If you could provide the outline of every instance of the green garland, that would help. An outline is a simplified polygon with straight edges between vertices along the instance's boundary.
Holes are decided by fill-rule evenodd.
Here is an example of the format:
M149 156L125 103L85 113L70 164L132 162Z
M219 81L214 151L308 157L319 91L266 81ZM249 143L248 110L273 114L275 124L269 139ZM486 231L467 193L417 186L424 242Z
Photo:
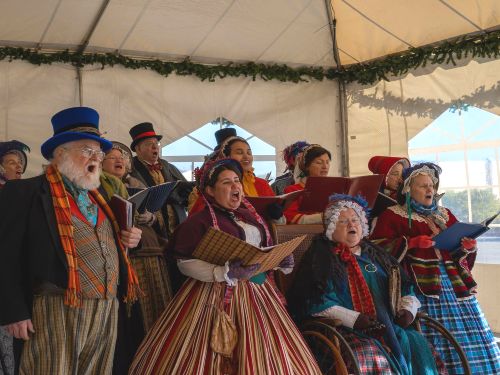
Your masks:
M66 51L51 53L41 52L23 48L7 47L0 48L0 60L23 60L36 65L59 63L71 64L76 67L98 64L102 67L119 65L131 69L148 69L166 77L173 73L184 76L193 75L199 78L203 81L207 80L211 82L227 77L251 77L254 81L257 77L266 81L271 80L277 80L283 82L307 82L311 80L340 80L346 83L355 82L363 84L371 84L381 80L388 80L389 76L397 77L405 74L411 70L428 65L456 63L456 61L467 57L496 58L500 55L500 30L469 37L463 37L434 46L427 46L416 48L411 48L406 51L369 62L351 65L340 69L315 67L308 67L292 68L286 65L273 64L269 65L251 62L242 64L233 63L212 65L207 65L191 62L188 58L180 62L167 62L159 60L142 60L114 54L83 54Z

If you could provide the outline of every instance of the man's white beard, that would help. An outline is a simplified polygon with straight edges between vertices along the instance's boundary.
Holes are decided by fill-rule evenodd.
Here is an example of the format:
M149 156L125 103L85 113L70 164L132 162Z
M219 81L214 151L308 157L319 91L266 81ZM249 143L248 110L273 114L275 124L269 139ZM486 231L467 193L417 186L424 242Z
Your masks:
M77 187L81 189L92 190L97 189L100 185L100 176L101 166L97 165L93 173L91 173L85 170L81 170L77 168L75 164L71 158L68 154L63 154L61 162L57 166L59 172L67 178Z

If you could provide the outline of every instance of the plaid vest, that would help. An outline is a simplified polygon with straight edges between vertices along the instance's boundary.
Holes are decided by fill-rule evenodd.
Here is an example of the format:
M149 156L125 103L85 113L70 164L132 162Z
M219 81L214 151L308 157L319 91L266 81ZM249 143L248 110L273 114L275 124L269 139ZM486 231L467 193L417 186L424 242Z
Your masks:
M116 297L119 272L119 258L111 223L99 207L98 221L95 228L88 223L79 212L74 212L75 205L71 201L72 217L72 221L74 229L74 238L77 255L78 269L82 294L83 298L111 299Z

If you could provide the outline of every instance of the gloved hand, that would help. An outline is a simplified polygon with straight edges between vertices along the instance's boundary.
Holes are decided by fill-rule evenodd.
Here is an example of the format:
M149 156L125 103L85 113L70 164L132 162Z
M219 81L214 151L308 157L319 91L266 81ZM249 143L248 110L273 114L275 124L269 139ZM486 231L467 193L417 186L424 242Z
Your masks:
M234 259L229 262L229 270L226 276L230 279L249 279L257 270L260 266L260 264L255 264L247 266L242 265L243 261L239 259Z
M361 312L354 324L353 329L361 331L363 333L373 337L379 337L383 335L386 330L386 326L374 318Z
M196 183L189 181L179 181L177 185L167 199L167 203L172 204L177 204L183 206L187 206L189 195L193 189Z
M140 214L137 215L136 219L136 223L139 225L144 225L149 226L153 225L156 220L156 215L146 210L144 213Z
M397 324L403 328L406 328L413 322L414 318L410 311L409 311L405 309L402 309L398 311L394 320L396 324Z
M283 259L280 263L279 266L279 268L293 268L294 266L294 258L293 254L291 254Z
M462 248L466 250L471 250L476 247L477 243L478 242L474 239L463 237L461 241Z
M408 242L408 248L431 248L435 243L431 237L427 235L420 235L415 237L411 237Z
M270 219L276 220L280 219L283 215L283 209L282 205L276 202L275 203L271 203L267 205L266 210L266 212Z

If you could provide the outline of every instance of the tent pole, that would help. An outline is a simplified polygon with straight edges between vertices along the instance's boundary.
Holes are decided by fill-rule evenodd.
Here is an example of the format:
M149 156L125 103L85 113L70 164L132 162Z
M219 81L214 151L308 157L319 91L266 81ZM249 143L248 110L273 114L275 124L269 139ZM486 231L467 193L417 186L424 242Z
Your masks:
M81 67L77 67L77 73L78 87L79 105L79 106L83 106L83 98L82 71Z
M338 84L340 117L339 121L340 123L340 128L337 132L337 139L341 140L338 144L341 156L341 164L342 168L341 172L342 176L349 176L350 172L349 163L348 136L347 100L346 87L345 83L340 80L337 80ZM334 18L331 0L324 0L328 19L333 49L333 57L336 63L337 69L341 69L341 65L340 60L336 37L336 19Z
M90 40L100 21L104 13L110 2L110 0L104 0L94 20L84 38L82 42L77 49L77 53L83 54L88 45ZM77 69L78 88L79 100L79 105L83 107L83 88L82 71L82 67L78 66Z

